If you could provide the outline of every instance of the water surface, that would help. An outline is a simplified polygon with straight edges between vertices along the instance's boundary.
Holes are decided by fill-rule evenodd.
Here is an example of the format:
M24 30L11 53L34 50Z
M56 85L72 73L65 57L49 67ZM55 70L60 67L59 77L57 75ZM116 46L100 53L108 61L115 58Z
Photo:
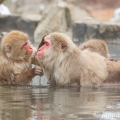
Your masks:
M111 114L109 115L117 115L113 118L116 120L120 120L120 93L120 89L118 88L96 88L98 89L92 88L82 88L84 87L78 88L68 88L70 87L64 88L58 88L42 87L38 88L20 87L0 87L0 120L100 120L103 116L105 120L110 120L110 116L107 115Z

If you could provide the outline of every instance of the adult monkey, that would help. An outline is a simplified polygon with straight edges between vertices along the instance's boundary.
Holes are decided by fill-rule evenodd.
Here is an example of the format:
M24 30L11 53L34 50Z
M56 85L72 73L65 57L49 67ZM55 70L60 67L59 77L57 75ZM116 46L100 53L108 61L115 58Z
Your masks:
M103 84L111 84L120 82L120 62L110 61L104 57L98 54L99 53L92 52L89 50L80 50L72 41L69 37L62 33L59 33L55 32L45 36L40 44L37 54L37 58L39 59L40 64L43 69L45 74L50 82L53 80L56 84L61 86L66 85L88 86L99 86Z
M2 50L0 54L0 85L4 85L23 84L29 84L34 76L37 75L41 75L43 74L41 68L38 66L32 69L31 63L32 65L32 63L36 64L37 62L35 58L34 59L35 50L30 43L28 39L27 33L26 35L25 33L18 31L15 30L8 33L8 34L4 36L2 40L1 47Z
M62 33L60 33L54 32L56 33L52 33L44 37L44 43L43 41L40 45L40 47L37 53L37 56L40 62L40 64L43 69L45 74L49 80L50 81L54 80L56 84L61 86L65 85L90 86L96 85L94 86L100 86L102 83L107 77L107 68L105 60L105 58L98 54L93 52L88 51L90 50L82 51L72 42L72 41L69 37Z

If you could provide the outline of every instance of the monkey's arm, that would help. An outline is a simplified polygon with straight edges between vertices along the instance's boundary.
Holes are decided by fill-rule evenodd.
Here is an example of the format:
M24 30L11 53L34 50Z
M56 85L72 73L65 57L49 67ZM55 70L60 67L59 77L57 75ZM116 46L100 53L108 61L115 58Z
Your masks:
M19 74L16 74L14 78L15 84L27 84L31 82L32 78L36 76L37 75L43 75L43 73L40 67L36 66L35 68L29 70Z

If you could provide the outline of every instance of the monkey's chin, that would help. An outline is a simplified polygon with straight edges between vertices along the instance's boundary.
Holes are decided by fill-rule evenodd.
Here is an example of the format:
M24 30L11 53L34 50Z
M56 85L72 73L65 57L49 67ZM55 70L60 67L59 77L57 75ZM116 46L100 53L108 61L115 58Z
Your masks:
M42 56L36 55L36 57L38 60L42 60L44 58Z
M33 51L29 51L28 53L27 51L27 55L32 55L33 53Z

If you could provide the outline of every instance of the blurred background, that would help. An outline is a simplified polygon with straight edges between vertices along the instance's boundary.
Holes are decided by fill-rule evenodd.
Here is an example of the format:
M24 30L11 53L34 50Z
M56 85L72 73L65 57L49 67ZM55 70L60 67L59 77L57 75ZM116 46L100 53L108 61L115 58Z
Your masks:
M104 40L108 43L109 50L112 57L115 58L117 57L119 60L119 54L120 48L119 50L120 38L120 1L118 0L0 0L0 39L8 32L14 29L21 30L25 32L29 35L31 42L37 46L40 42L42 37L43 36L48 33L56 31L65 33L70 36L75 43L78 44L89 39L96 38Z
M18 14L24 16L29 16L30 14L33 15L33 14L37 16L40 20L42 14L49 5L50 7L52 3L54 4L56 2L66 2L67 5L71 11L73 20L80 19L86 17L91 17L104 21L114 21L110 19L114 17L118 17L120 18L119 14L115 13L115 10L119 10L116 12L120 11L119 9L120 5L120 1L118 0L33 0L35 1L31 0L0 0L0 4L1 3L7 6L11 14ZM74 12L75 10L75 14ZM1 13L2 15L2 12Z

